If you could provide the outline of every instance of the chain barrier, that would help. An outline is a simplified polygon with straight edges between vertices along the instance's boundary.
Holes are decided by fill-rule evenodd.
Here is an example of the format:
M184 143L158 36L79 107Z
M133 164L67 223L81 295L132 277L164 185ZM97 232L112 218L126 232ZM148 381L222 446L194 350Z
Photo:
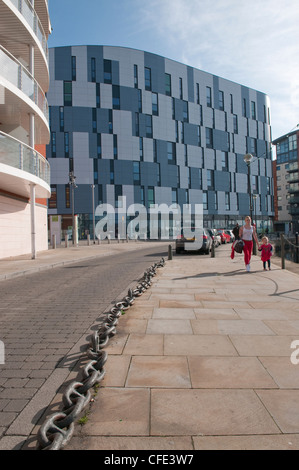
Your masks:
M129 289L127 294L122 301L118 302L106 313L107 317L104 323L91 336L87 351L87 357L92 360L83 368L81 382L75 381L71 382L66 389L63 395L62 401L63 407L62 411L53 414L47 418L40 428L37 435L37 450L59 450L68 444L74 432L74 424L84 409L88 406L92 399L90 389L101 382L105 375L105 371L104 366L107 360L108 356L107 352L103 350L107 345L109 341L116 333L116 328L120 316L133 305L135 298L140 296L152 285L152 278L157 274L157 269L165 266L165 261L162 257L161 260L148 268L144 273L143 278L139 280L135 289Z

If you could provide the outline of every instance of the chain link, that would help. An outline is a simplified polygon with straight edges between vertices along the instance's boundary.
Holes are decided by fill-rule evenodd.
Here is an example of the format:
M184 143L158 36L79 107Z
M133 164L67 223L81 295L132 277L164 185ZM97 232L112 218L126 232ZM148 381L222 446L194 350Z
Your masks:
M54 414L47 418L40 428L37 435L38 446L37 450L59 450L65 446L70 440L74 431L74 423L92 399L90 389L99 384L105 375L105 371L104 366L107 360L108 356L107 352L102 350L107 346L109 339L116 334L116 327L121 315L134 304L135 298L140 296L152 285L152 278L157 274L157 269L165 265L165 261L163 257L161 260L153 265L145 271L142 279L140 280L135 289L129 289L127 294L122 301L116 303L110 310L104 323L91 335L87 355L90 361L83 369L81 382L75 381L71 382L66 389L62 399L63 407L62 411Z

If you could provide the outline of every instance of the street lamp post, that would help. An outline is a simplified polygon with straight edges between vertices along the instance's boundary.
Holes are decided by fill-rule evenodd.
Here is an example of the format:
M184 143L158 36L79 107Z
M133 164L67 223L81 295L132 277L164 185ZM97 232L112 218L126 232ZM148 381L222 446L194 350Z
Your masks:
M249 205L250 217L253 224L253 205L252 200L251 181L251 177L250 166L252 161L254 157L250 154L246 154L244 157L244 161L247 165L248 173L247 171L248 181L248 187L249 201ZM256 255L256 243L254 237L253 240L253 254Z
M92 206L93 222L93 241L94 239L93 243L95 244L95 212L94 195L94 191L95 185L93 184L91 185L92 191Z
M75 242L75 223L74 204L74 189L78 187L77 186L75 182L76 178L74 175L73 171L72 170L69 174L69 182L71 189L72 208L72 243L74 246Z

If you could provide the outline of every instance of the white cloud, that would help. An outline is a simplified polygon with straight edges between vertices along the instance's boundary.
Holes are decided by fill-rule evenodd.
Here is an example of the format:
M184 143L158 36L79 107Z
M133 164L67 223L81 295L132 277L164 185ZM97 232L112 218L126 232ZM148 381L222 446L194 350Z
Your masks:
M273 137L277 137L293 128L299 121L299 66L298 55L299 33L299 15L298 0L287 0L283 3L279 0L253 0L249 2L241 0L148 0L140 6L140 1L136 0L135 7L140 15L138 25L160 41L160 53L168 57L261 91L269 95L271 101Z

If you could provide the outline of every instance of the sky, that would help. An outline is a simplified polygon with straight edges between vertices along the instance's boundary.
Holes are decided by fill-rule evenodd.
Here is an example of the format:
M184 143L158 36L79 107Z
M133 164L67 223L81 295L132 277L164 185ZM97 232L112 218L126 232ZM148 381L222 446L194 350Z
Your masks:
M81 45L106 45L128 47L154 53L199 69L265 93L269 96L271 105L271 123L273 140L295 129L299 123L299 0L293 0L185 0L49 0L50 18L53 30L48 42L49 47Z

